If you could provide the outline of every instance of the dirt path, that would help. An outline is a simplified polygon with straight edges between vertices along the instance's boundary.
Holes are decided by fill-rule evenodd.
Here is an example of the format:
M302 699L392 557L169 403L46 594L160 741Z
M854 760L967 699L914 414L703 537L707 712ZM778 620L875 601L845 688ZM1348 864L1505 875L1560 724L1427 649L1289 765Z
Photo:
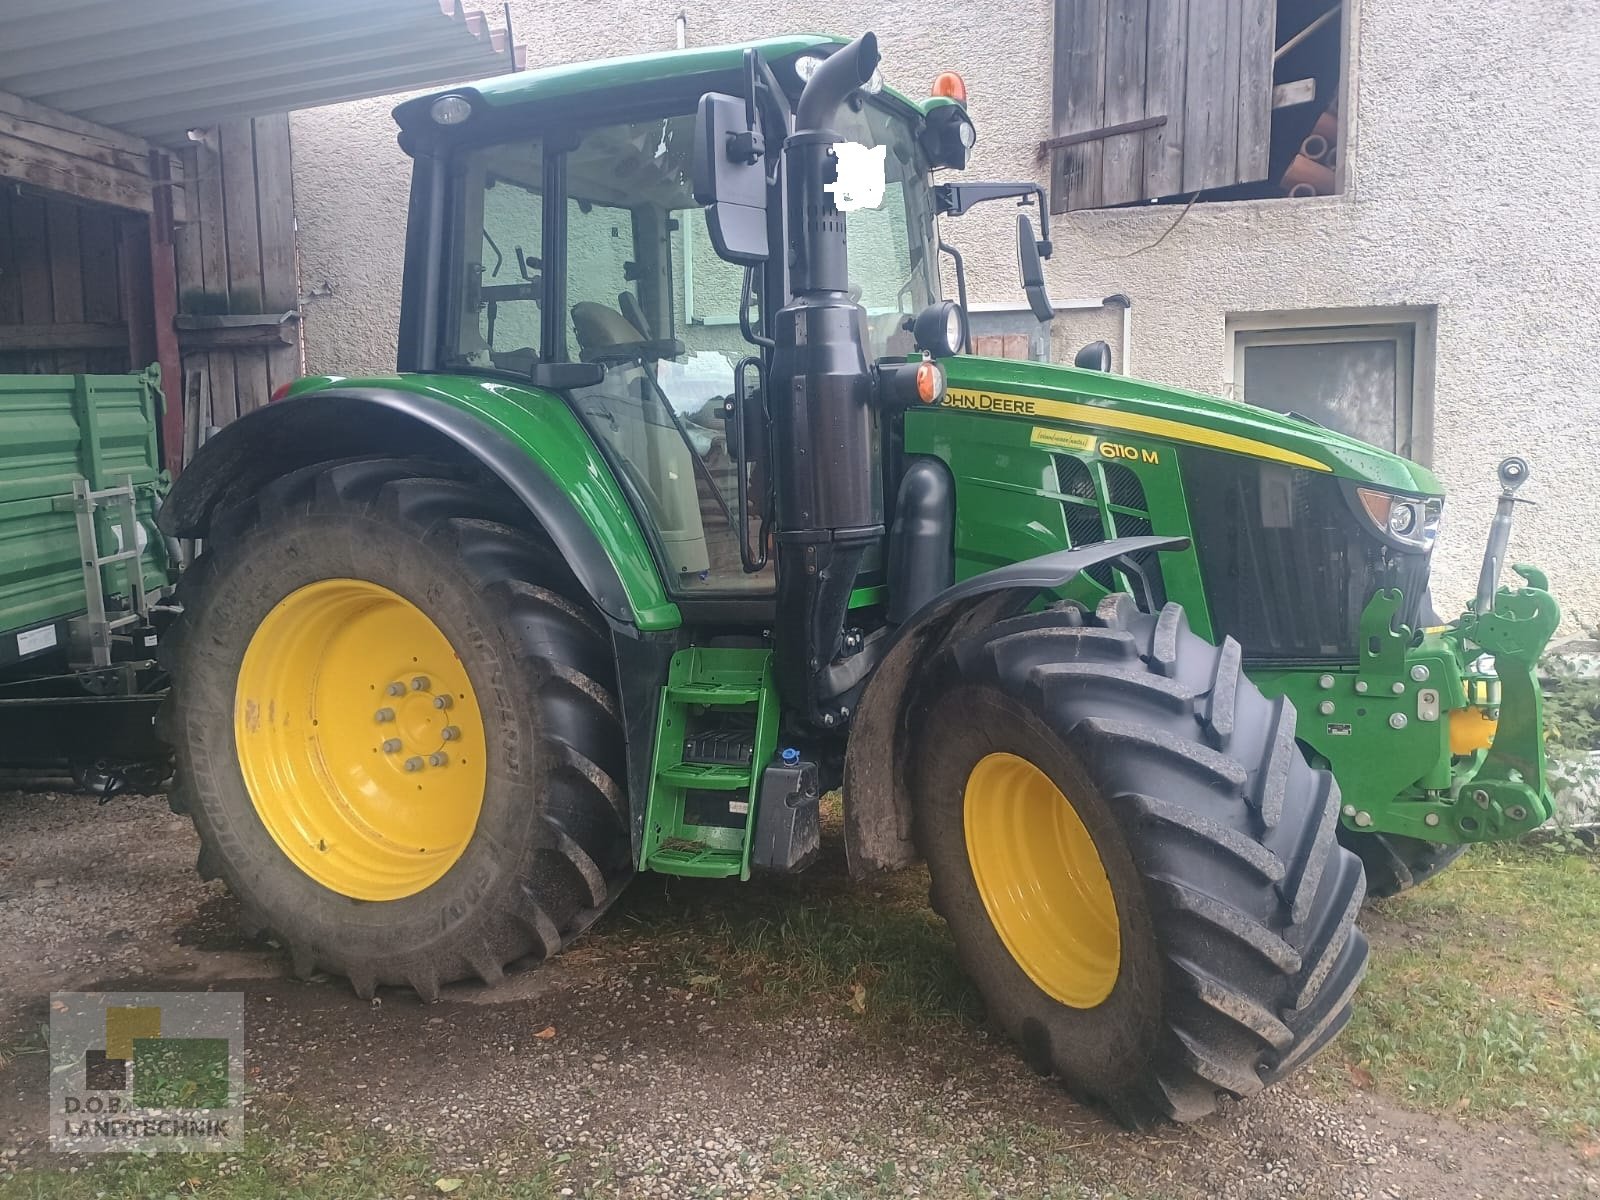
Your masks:
M764 1019L747 1000L718 1000L679 988L624 954L625 937L579 946L552 968L515 975L497 991L458 986L432 1007L397 992L363 1004L338 981L293 982L274 949L243 944L232 930L232 900L192 874L193 832L157 798L120 799L98 811L85 797L0 794L0 1047L36 1044L49 990L86 987L237 988L247 993L247 1055L256 1109L421 1136L444 1166L473 1175L512 1172L530 1144L549 1153L560 1183L581 1195L981 1195L1034 1196L1531 1198L1600 1195L1597 1171L1571 1151L1515 1128L1471 1127L1404 1111L1371 1094L1332 1104L1305 1084L1278 1089L1194 1126L1135 1137L1115 1130L1024 1069L1004 1044L957 1022L935 1022L898 1040L830 1006ZM0 1068L0 1168L42 1162L44 1055L22 1052Z

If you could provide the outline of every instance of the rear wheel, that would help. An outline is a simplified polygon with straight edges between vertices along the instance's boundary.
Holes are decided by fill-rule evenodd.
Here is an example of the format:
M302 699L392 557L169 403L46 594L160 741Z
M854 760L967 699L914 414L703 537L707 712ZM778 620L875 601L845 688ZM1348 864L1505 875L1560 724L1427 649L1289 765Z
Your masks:
M1353 924L1363 896L1362 867L1334 838L1340 799L1332 775L1309 767L1295 744L1293 708L1262 696L1241 673L1236 643L1216 647L1189 633L1177 605L1152 616L1136 612L1127 597L1110 597L1093 616L1067 607L1008 620L953 648L938 665L927 703L913 719L917 842L930 867L934 906L949 921L961 962L986 999L992 1018L1018 1042L1027 1061L1131 1126L1201 1117L1224 1095L1247 1096L1300 1066L1343 1027L1366 960L1366 940Z
M382 984L404 984L433 999L441 983L473 975L493 983L513 959L551 956L602 911L631 874L621 731L607 634L551 546L516 525L522 514L500 492L425 463L367 459L307 468L287 475L215 522L207 553L186 573L180 590L184 611L168 638L175 684L162 725L178 756L173 806L192 815L201 841L200 872L224 880L238 896L248 931L273 934L289 947L297 973L323 969L347 975L362 996Z

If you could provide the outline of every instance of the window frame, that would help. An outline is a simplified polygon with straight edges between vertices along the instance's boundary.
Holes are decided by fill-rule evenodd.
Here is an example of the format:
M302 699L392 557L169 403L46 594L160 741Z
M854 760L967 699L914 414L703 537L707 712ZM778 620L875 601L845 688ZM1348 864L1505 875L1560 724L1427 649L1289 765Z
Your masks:
M1436 310L1430 307L1384 307L1356 309L1320 309L1230 314L1226 321L1224 394L1240 402L1249 403L1244 394L1244 353L1253 346L1301 345L1392 340L1396 342L1396 453L1430 468L1433 461L1434 385ZM1401 437L1401 406L1409 407L1409 427Z

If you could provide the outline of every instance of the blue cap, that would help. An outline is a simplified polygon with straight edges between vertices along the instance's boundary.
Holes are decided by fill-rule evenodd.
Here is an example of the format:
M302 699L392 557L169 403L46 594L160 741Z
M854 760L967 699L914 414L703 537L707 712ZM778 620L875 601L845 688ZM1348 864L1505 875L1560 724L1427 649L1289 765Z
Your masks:
M792 765L798 762L800 758L800 754L797 748L791 747L785 747L781 753L782 762L788 765Z

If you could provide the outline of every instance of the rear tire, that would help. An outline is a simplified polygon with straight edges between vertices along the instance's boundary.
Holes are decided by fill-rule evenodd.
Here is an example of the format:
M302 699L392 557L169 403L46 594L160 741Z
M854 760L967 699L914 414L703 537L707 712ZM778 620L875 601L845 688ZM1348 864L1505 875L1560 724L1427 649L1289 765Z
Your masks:
M165 641L175 685L160 724L178 759L172 806L192 816L200 839L199 872L223 880L239 898L245 932L279 939L302 977L320 969L344 975L364 998L380 985L407 985L430 1001L443 983L474 976L493 984L517 958L552 956L604 910L632 874L621 727L609 635L551 545L524 528L525 514L497 489L426 462L363 458L305 468L285 476L214 520L206 551L180 581L183 613ZM261 758L244 682L272 676L274 644L251 646L259 630L289 651L305 624L281 615L303 595L360 587L418 613L442 639L437 671L458 677L459 708L441 687L443 721L472 710L439 748L438 792L423 792L426 764L397 771L378 740L407 730L373 721L379 705L414 705L397 723L418 730L434 719L425 697L385 697L385 677L405 679L415 658L381 638L346 676L370 656L373 679L344 682L334 668L344 624L303 651L310 682L265 696L251 683L249 703L287 705L300 714L284 740L284 762ZM444 829L460 833L420 874L394 853L408 820L436 819L413 806L418 794L443 806ZM349 800L324 780L358 770L366 790L381 789L366 850ZM320 865L347 845L367 854L367 876ZM315 827L299 842L298 828L318 818L333 831L321 840ZM310 755L298 774L288 774L295 754ZM400 823L385 825L382 806L393 806ZM342 719L346 728L340 743L330 729Z
M1364 893L1360 862L1335 842L1340 793L1330 773L1310 768L1295 744L1293 706L1264 698L1241 672L1237 643L1214 647L1188 631L1178 605L1141 615L1126 596L1112 596L1092 615L1067 606L1002 622L946 652L912 721L916 841L930 869L934 907L949 922L962 965L985 997L992 1019L1018 1043L1027 1062L1132 1127L1203 1117L1223 1095L1246 1096L1298 1068L1343 1028L1367 958L1366 940L1354 923ZM973 834L987 822L980 807L1005 797L971 785L998 756L1021 757L1046 776L1092 839L1104 880L1075 853L1062 856L1063 873L1094 875L1083 894L1110 886L1119 956L1105 986L1084 991L1079 980L1047 970L1049 937L1008 928L1010 896L1050 893L1045 879L1014 878L994 887L995 865ZM1070 898L1048 910L1025 898L1023 917L1048 935L1071 938L1095 905ZM1015 857L1036 862L1028 847L1052 836L1020 830ZM1032 937L1038 951L1027 967L1011 947Z
M1361 857L1366 874L1368 898L1379 899L1394 896L1424 882L1455 862L1468 848L1463 844L1440 844L1398 835L1354 832L1341 825L1338 836L1341 844Z

